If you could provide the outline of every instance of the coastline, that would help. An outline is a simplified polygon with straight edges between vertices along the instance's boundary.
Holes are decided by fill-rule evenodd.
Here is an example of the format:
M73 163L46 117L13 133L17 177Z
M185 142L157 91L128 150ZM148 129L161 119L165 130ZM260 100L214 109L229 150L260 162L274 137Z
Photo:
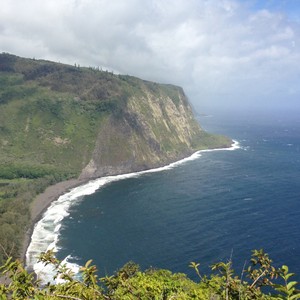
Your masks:
M22 260L26 263L26 256L28 248L31 244L33 233L35 229L36 224L43 218L44 214L53 202L57 200L62 196L66 194L72 190L77 187L84 186L90 182L93 186L95 181L106 181L108 178L109 182L114 177L113 181L118 180L119 177L125 178L135 176L139 174L150 173L164 170L170 168L174 167L187 161L196 159L202 152L206 152L224 150L233 150L239 148L239 143L233 139L231 147L200 150L195 152L191 155L162 167L158 167L156 168L143 170L132 173L115 175L107 176L107 177L79 179L73 179L66 181L60 182L54 185L47 187L45 191L36 197L31 204L30 209L31 215L30 226L25 235L23 241L22 251L20 256ZM103 182L99 185L102 186Z
M28 230L26 232L22 242L22 248L20 253L20 257L25 263L26 259L26 252L28 247L30 243L35 224L40 220L45 212L52 203L54 201L58 199L62 195L66 193L71 189L81 185L89 181L88 180L70 179L70 180L59 182L53 185L47 187L43 193L37 195L30 205L30 222Z

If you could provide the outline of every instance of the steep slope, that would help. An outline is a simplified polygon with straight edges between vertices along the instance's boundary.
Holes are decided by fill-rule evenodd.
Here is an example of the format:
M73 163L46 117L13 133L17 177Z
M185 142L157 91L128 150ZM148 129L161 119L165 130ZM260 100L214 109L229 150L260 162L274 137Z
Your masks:
M203 131L193 117L192 110L182 89L176 86L153 83L129 76L119 75L93 68L83 68L48 61L22 58L2 52L0 56L0 233L1 247L8 253L19 253L21 245L20 241L30 223L30 205L33 199L49 185L71 178L79 178L85 180L96 177L135 171L161 166L184 157L199 149L225 147L231 144L231 139L209 134ZM0 251L0 261L6 255Z
M158 84L123 75L115 75L90 68L81 68L45 61L25 59L3 53L0 57L0 68L1 72L0 83L1 90L0 95L0 144L1 150L0 163L13 166L18 169L38 167L45 173L57 172L76 176L80 174L83 179L144 169L162 165L186 156L199 149L210 147L227 146L231 142L227 139L221 140L204 132L195 120L190 106L182 89L175 86Z
M212 147L227 146L230 142L224 139L222 143L214 137L210 136L201 130L200 126L195 120L190 106L181 88L169 85L161 85L147 82L128 77L119 77L130 85L136 84L135 90L131 93L126 102L126 106L119 115L114 115L106 120L99 129L96 145L90 162L81 174L81 178L97 177L105 175L109 175L135 171L161 166L184 157L201 148ZM212 138L208 145L208 137Z

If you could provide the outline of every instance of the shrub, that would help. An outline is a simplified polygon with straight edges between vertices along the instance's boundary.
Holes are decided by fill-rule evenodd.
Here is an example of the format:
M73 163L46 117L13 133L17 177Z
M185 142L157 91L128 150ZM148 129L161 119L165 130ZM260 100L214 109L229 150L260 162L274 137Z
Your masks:
M220 273L208 277L200 275L199 264L194 263L190 264L195 270L200 279L199 283L192 281L183 274L171 272L167 270L153 269L141 271L138 265L131 262L127 264L112 276L98 279L97 270L90 259L81 270L81 280L77 279L69 269L53 256L53 251L48 251L40 256L40 262L53 265L56 271L55 278L60 278L60 283L56 284L50 283L42 287L39 281L34 278L33 274L28 273L19 261L13 261L10 257L0 269L3 275L11 279L9 284L0 284L0 291L1 299L104 299L108 300L161 299L217 299L222 300L237 299L280 299L295 300L300 298L300 292L296 288L298 283L289 279L294 275L289 272L287 265L275 270L268 255L261 250L254 250L250 265L247 271L249 281L245 281L235 275L231 267L231 262L225 263L221 262L213 265L212 269ZM270 292L264 293L261 289L262 285L270 287ZM272 283L279 277L284 281L277 283Z

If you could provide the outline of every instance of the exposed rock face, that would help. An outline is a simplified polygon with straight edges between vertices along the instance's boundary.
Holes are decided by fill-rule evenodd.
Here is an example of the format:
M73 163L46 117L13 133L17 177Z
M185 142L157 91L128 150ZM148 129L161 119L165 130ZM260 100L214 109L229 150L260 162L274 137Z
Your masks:
M202 131L199 125L195 120L193 116L192 110L181 88L173 86L167 86L175 92L176 102L172 99L163 90L152 94L146 84L142 85L143 94L139 96L134 95L129 98L127 104L126 109L121 116L108 118L100 128L94 151L91 160L81 173L80 178L83 179L143 170L163 165L184 157L197 150L193 143L196 137L200 135Z
M132 172L162 166L187 156L200 149L228 146L232 141L205 133L194 118L192 110L181 87L150 82L126 75L117 75L92 68L81 68L47 61L27 59L4 53L0 55L0 145L1 149L0 164L6 164L9 169L13 164L14 168L24 169L24 163L31 173L39 170L41 174L57 177L75 177L79 175L80 179L88 179L101 176Z

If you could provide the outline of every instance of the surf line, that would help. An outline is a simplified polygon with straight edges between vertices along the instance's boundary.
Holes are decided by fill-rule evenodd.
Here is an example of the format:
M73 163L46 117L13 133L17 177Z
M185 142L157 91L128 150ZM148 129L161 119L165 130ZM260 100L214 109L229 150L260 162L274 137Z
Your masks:
M228 148L223 148L200 150L188 157L165 166L133 173L102 177L97 179L92 180L87 183L72 189L68 192L60 196L57 200L53 201L41 218L35 225L32 233L31 240L26 252L26 266L29 270L33 270L36 274L38 279L42 279L44 283L53 282L53 277L55 272L50 265L45 266L42 262L38 262L38 258L41 253L50 250L56 252L59 250L58 245L59 238L62 220L68 216L70 207L82 200L84 196L93 194L102 187L113 182L130 178L136 178L144 174L159 172L171 169L187 162L199 158L201 154L206 152L235 150L240 148L239 141L233 140L232 146ZM76 273L78 273L80 266L72 263L68 263L69 256L62 261L65 263Z

